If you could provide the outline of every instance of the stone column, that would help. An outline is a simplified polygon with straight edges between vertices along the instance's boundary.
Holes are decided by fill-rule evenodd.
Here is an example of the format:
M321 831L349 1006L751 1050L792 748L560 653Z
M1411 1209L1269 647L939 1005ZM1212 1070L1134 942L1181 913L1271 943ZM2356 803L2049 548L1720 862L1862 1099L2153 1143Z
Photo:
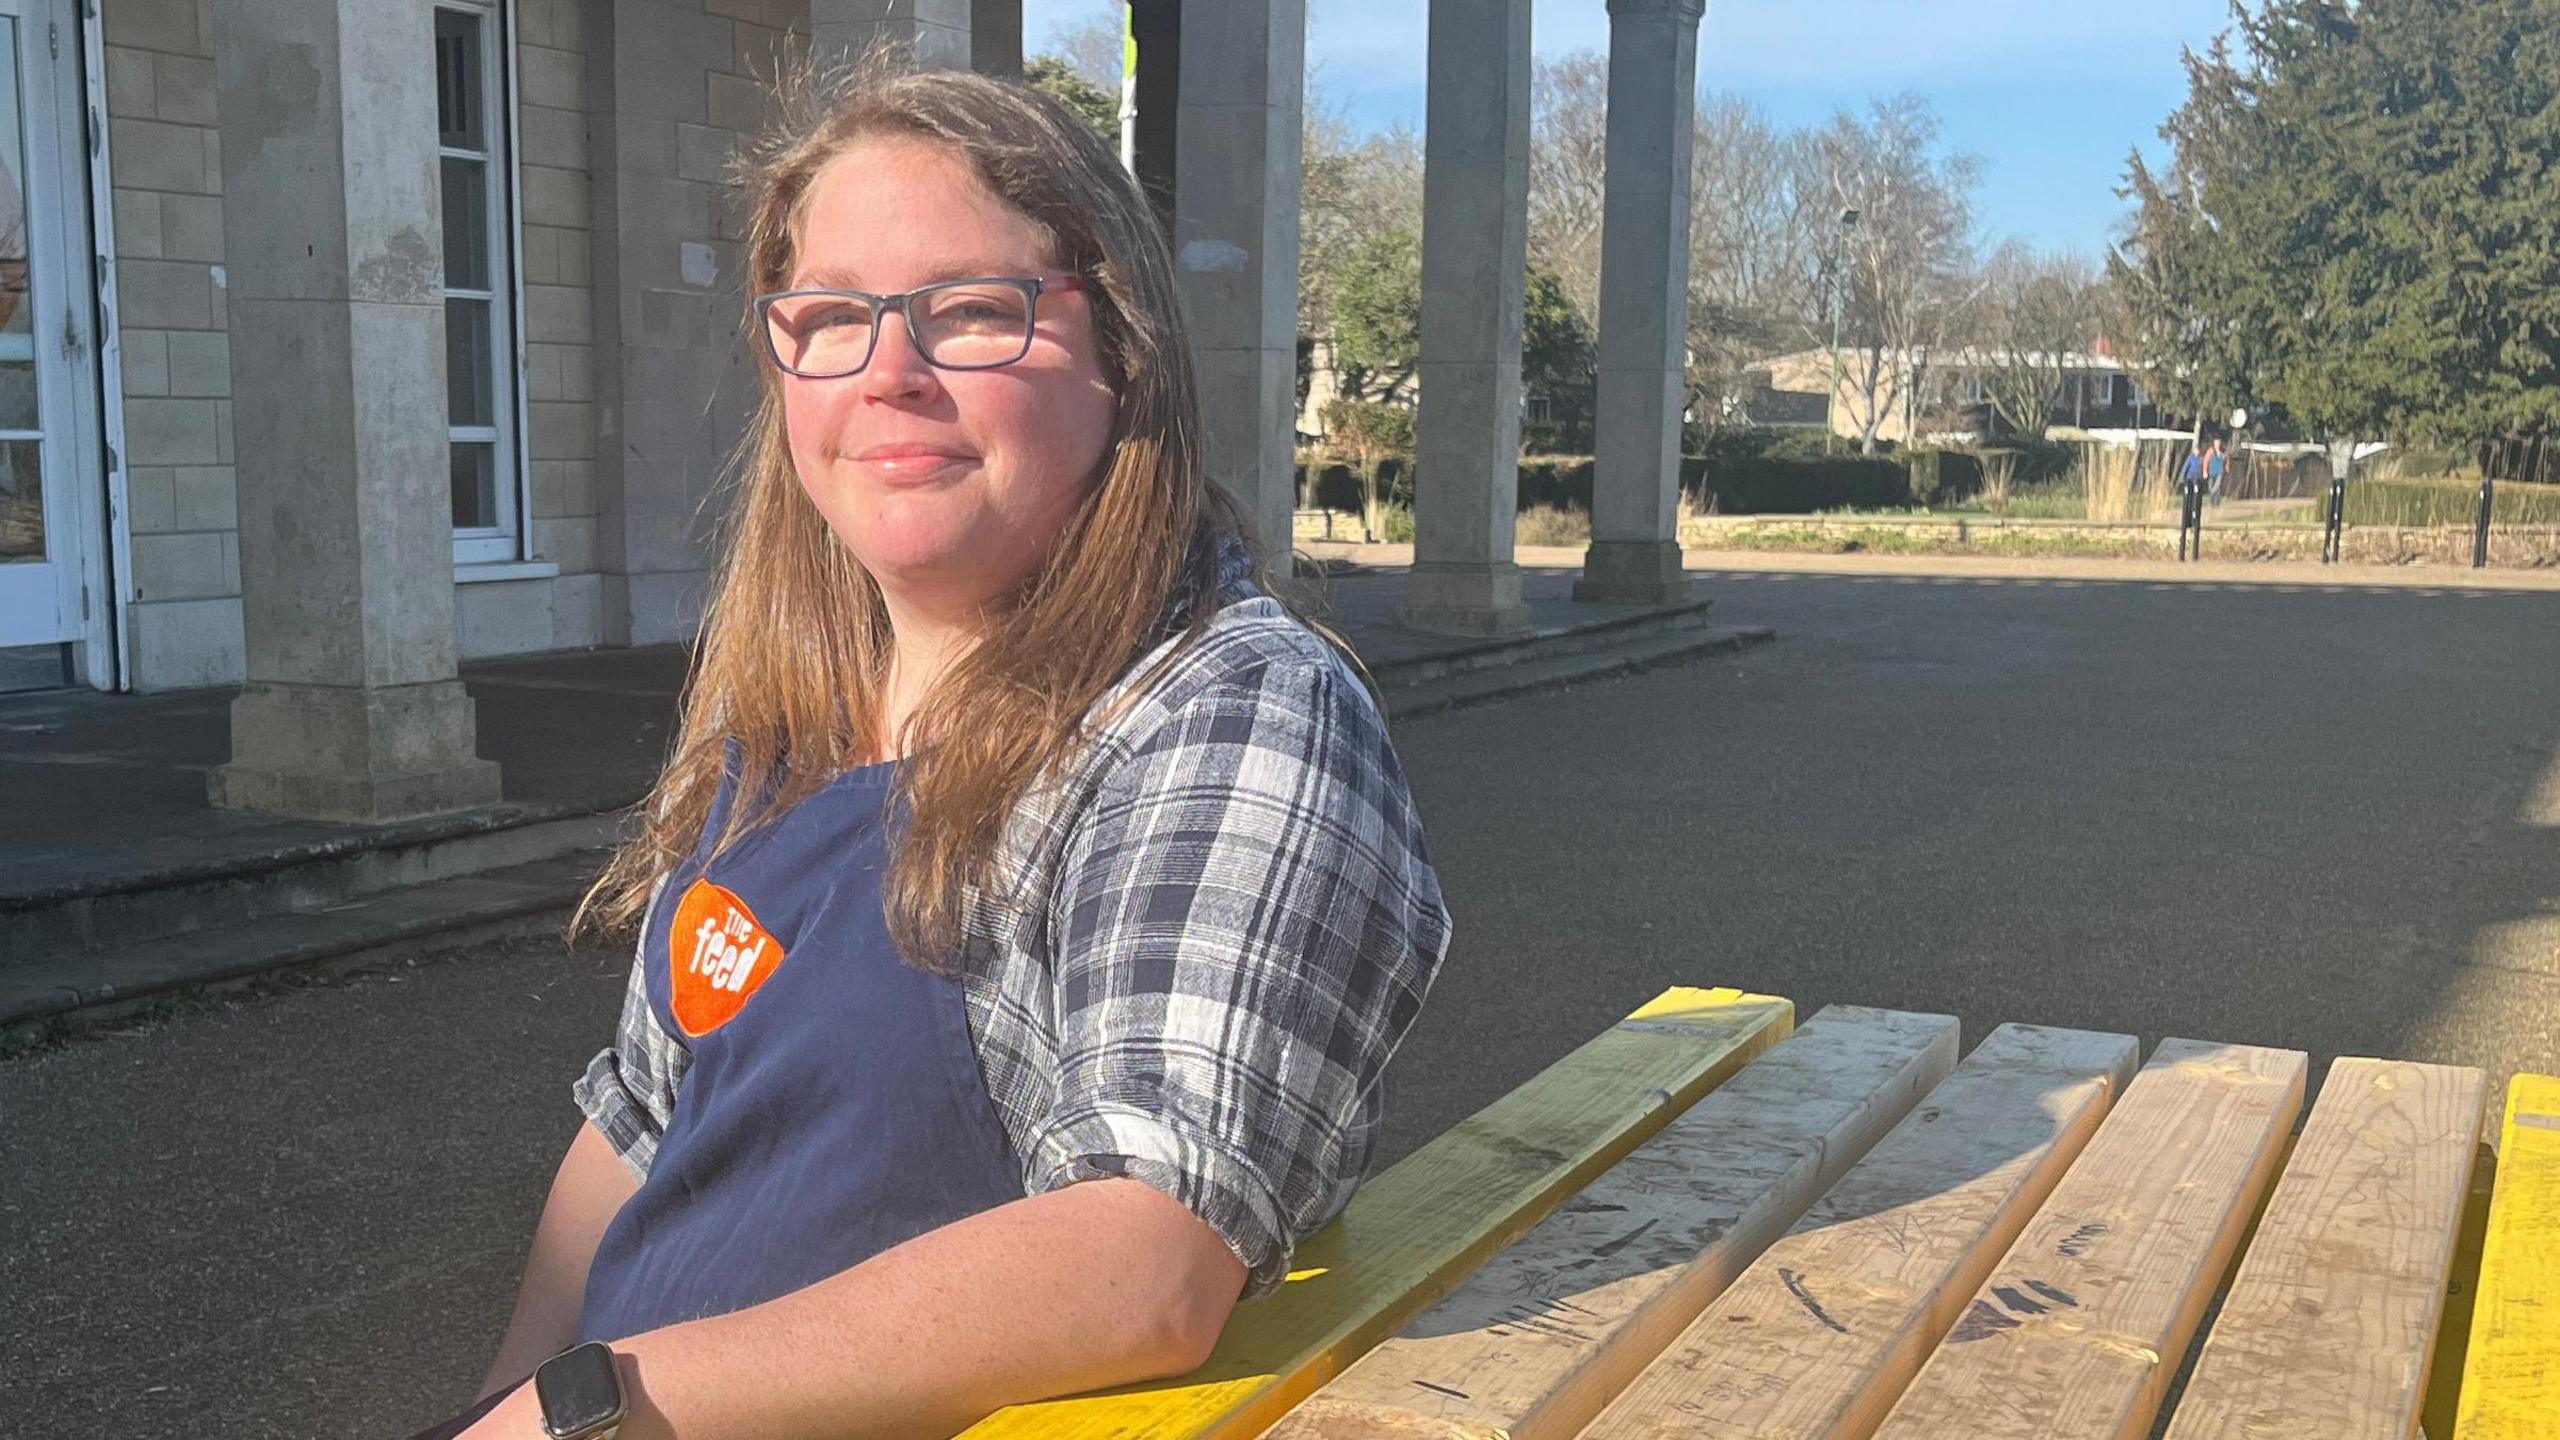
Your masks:
M432 10L408 0L226 0L212 7L220 114L232 397L239 444L237 473L247 686L232 706L232 759L209 776L213 804L314 818L372 822L487 804L499 799L499 767L476 756L473 704L457 677Z
M910 48L920 69L969 69L973 27L971 0L810 0L812 47L819 52L862 53L877 42Z
M1180 66L1181 0L1131 0L1131 35L1136 44L1134 115L1131 125L1129 164L1169 235L1174 222L1174 181Z
M980 73L1012 79L1022 79L1024 63L1022 0L971 0L970 21L972 66Z
M1704 0L1608 0L1611 20L1592 543L1575 598L1631 603L1669 603L1690 598L1676 528L1690 214L1696 44Z
M1417 628L1465 634L1502 634L1526 628L1528 616L1513 555L1518 476L1520 373L1530 109L1530 0L1439 0L1430 7L1415 562L1409 578L1403 619Z
M1305 0L1223 0L1186 7L1181 17L1174 249L1198 365L1207 473L1238 497L1263 543L1275 558L1289 553L1295 494L1293 455Z

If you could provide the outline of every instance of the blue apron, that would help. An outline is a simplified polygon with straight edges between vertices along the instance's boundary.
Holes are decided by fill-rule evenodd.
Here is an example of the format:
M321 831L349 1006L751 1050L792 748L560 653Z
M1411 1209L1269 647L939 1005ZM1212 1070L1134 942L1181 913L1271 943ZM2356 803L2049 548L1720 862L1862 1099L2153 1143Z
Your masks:
M882 904L885 820L894 766L884 763L849 771L706 866L708 846L724 825L734 792L725 779L695 854L673 874L646 921L643 956L655 1019L693 1055L648 1177L606 1228L589 1273L578 1339L609 1341L686 1320L743 1309L820 1281L917 1235L1024 1195L1009 1139L982 1082L959 982L903 964L888 938Z

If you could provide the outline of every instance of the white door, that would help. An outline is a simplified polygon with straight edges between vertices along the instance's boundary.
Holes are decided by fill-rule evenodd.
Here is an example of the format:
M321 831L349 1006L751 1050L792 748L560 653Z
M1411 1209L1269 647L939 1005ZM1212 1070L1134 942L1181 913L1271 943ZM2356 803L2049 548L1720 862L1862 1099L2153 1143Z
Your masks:
M98 582L105 489L96 467L95 295L88 255L89 229L80 117L80 27L69 6L50 0L0 0L0 143L0 647L102 638L106 594Z

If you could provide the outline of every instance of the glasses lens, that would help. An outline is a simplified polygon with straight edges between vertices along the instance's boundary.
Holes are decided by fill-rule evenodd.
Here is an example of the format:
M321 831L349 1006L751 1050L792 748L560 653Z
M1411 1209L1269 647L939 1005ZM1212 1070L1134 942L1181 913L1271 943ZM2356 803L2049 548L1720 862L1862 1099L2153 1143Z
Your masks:
M923 348L935 364L952 367L991 366L1012 362L1025 352L1031 332L1031 302L1024 288L1008 284L966 283L933 288L916 296L910 313L914 316Z
M768 307L768 322L776 352L787 368L805 375L848 374L862 367L871 352L874 334L874 308L869 302L845 296L816 294L784 297Z

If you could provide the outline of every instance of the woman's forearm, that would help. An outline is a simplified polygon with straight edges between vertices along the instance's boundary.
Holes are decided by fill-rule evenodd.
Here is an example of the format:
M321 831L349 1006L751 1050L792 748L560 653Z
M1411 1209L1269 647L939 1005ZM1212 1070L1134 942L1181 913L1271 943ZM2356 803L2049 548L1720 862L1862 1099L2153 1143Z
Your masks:
M751 1309L655 1331L620 1343L633 1411L620 1440L750 1434L768 1440L946 1436L1006 1404L1184 1373L1202 1361L1242 1289L1245 1270L1214 1232L1166 1196L1134 1180L1093 1181L1000 1207L917 1238L827 1280Z
M525 1378L538 1364L574 1342L589 1268L606 1227L638 1187L638 1180L592 1123L582 1123L557 1172L533 1240L511 1319L479 1392L482 1397Z

